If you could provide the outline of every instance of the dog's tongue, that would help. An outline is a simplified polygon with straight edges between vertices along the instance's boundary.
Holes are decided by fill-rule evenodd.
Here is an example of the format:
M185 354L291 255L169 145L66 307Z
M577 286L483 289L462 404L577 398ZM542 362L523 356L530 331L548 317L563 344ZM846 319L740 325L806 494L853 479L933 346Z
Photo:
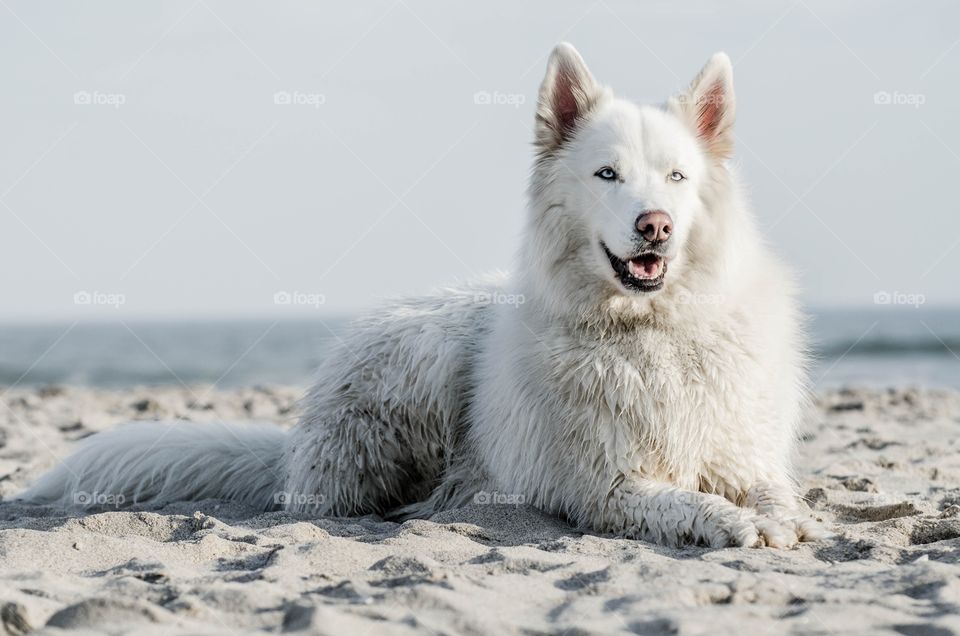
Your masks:
M655 279L661 274L663 263L662 258L652 254L648 254L632 259L627 262L629 271L632 276L639 279Z

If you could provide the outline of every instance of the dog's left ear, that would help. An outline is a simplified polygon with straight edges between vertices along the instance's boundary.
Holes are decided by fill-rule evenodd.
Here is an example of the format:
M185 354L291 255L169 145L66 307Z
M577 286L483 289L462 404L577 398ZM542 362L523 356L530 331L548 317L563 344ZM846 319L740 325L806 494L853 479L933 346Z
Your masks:
M597 103L605 92L591 74L581 56L573 46L563 41L555 47L550 56L546 73L539 92L536 116L536 143L543 152L551 152L568 140L574 133L586 115Z
M723 52L714 54L705 66L693 81L687 91L672 101L672 106L687 121L710 153L721 160L730 157L733 149L733 126L735 118L735 98L733 84L732 64L728 56Z

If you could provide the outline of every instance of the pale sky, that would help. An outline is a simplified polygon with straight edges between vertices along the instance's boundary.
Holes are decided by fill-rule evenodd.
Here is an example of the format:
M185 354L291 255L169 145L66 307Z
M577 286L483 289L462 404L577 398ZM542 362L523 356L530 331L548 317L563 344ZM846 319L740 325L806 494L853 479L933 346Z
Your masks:
M738 101L737 162L768 240L796 270L808 304L870 305L877 291L923 294L929 305L960 303L960 209L955 192L960 164L960 125L956 116L960 65L960 9L956 3L748 2L495 2L462 4L406 0L360 3L181 1L157 3L4 1L0 9L0 69L5 95L0 105L0 319L305 316L314 311L344 313L510 264L518 247L529 164L533 104L547 55L557 40L575 44L599 80L640 101L658 101L685 86L714 51L725 50L733 58ZM287 306L273 301L277 292L298 292Z

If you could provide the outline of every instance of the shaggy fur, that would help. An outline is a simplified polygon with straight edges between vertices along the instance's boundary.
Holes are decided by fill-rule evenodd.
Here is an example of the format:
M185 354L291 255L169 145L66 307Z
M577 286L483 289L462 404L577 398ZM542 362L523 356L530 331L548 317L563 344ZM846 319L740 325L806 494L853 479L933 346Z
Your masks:
M21 496L30 501L70 504L74 492L123 493L129 502L231 496L264 508L279 506L320 515L424 516L473 501L523 501L589 529L663 543L784 547L826 534L801 513L789 469L805 386L802 336L790 278L762 242L729 167L735 106L730 61L716 54L685 92L661 106L636 106L597 83L573 47L563 43L553 51L540 93L535 126L536 151L525 236L514 275L439 291L431 296L399 302L359 321L326 361L303 403L303 416L289 435L252 428L225 434L221 427L134 424L87 440L76 454ZM657 248L666 270L661 288L631 289L612 267ZM647 210L665 210L673 220L670 240L653 247L636 231L637 216Z

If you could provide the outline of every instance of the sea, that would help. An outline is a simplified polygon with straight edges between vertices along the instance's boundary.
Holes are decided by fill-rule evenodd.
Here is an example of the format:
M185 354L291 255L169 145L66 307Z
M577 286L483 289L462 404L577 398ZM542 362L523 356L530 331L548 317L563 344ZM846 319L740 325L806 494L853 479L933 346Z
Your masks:
M328 349L347 329L352 316L324 316L308 320L281 320L114 321L25 324L0 324L0 388L58 385L115 388L150 385L213 385L224 387L267 385L308 385ZM960 387L960 309L881 305L865 309L828 308L808 311L812 355L811 380L818 389L846 386L894 386Z

